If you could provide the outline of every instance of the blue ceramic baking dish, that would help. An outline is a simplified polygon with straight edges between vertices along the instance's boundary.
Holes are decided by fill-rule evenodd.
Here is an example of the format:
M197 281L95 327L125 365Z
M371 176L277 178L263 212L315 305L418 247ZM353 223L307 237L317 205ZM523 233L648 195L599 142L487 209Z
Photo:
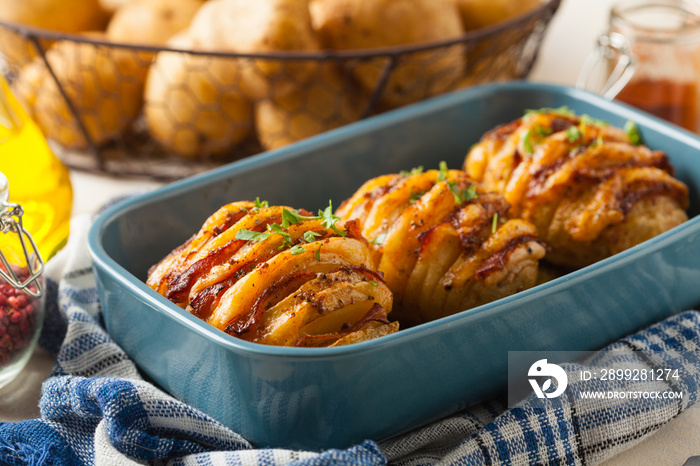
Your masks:
M175 396L209 414L259 446L313 449L344 447L367 438L381 440L446 415L506 389L508 350L593 350L646 325L700 303L700 197L700 138L623 105L571 88L518 82L468 89L365 120L276 151L264 153L170 185L112 207L96 219L89 236L89 248L93 258L106 327L116 341L154 381ZM219 331L167 301L144 284L148 268L198 230L205 218L226 202L260 197L274 203L316 210L332 201L337 205L371 177L421 165L434 169L442 159L451 167L460 167L466 152L487 130L521 116L525 109L564 106L620 126L630 119L637 122L646 145L668 152L678 177L690 186L690 220L679 227L616 256L511 297L379 339L339 348L293 348L271 347L241 341Z

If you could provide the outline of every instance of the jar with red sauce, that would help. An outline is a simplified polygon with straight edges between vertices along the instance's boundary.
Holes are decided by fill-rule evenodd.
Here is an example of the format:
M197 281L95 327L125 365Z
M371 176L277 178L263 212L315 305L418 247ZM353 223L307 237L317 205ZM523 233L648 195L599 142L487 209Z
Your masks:
M22 220L23 211L20 205L8 202L9 186L7 178L0 171L0 388L13 380L28 362L36 345L43 322L44 310L44 281L43 274L44 263L31 235L24 227Z
M608 32L599 37L596 50L583 67L578 86L589 88L596 68L603 68L602 79L597 75L599 92L603 95L632 105L694 132L700 132L700 19L700 3L691 1L656 0L650 1L631 0L615 4L611 9ZM602 67L598 66L601 61L606 64Z

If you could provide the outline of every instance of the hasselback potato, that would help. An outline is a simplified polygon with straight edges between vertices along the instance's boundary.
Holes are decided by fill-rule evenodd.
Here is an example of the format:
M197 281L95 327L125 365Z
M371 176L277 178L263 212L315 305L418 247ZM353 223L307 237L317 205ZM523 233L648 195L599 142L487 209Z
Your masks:
M508 205L500 194L483 192L463 171L449 170L441 163L441 169L424 172L419 168L410 172L382 176L368 181L349 199L342 204L335 214L345 221L355 221L372 246L378 266L394 296L394 316L403 323L413 324L432 320L507 296L535 284L539 260L545 255L545 247L538 241L536 228L526 220L507 220Z
M360 234L354 221L338 227L330 205L316 217L308 212L257 201L229 203L208 218L198 233L150 269L147 282L149 286L175 303L214 326L230 334L246 340L266 344L290 346L335 346L366 340L397 331L398 323L389 321L387 317L392 308L392 295L380 274L376 272L368 243Z
M487 190L502 193L511 207L510 214L536 224L541 239L551 248L545 259L557 265L575 268L585 266L633 246L674 227L687 220L688 188L673 176L673 169L664 153L644 146L634 124L630 121L624 130L586 116L578 116L566 108L531 111L521 118L491 130L468 153L464 166L467 173Z

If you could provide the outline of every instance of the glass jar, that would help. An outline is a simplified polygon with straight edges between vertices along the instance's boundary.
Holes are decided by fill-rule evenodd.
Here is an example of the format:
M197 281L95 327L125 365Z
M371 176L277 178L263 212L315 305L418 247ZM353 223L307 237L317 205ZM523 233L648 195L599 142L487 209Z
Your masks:
M608 32L599 37L597 48L583 67L577 87L591 88L591 80L597 79L599 86L597 91L607 97L620 100L695 132L700 132L700 14L700 6L697 2L677 0L658 0L648 1L633 0L617 3L611 8ZM603 69L603 79L595 75L596 69ZM599 66L602 61L605 65Z
M34 350L42 327L44 315L44 279L43 274L44 263L31 234L23 227L23 208L19 205L8 202L9 184L4 174L0 172L0 387L9 383L26 365Z
M11 184L10 202L21 204L24 211L24 227L31 232L37 245L43 256L47 260L64 245L68 237L73 195L68 170L53 153L39 128L15 98L5 80L0 75L0 170L7 178Z

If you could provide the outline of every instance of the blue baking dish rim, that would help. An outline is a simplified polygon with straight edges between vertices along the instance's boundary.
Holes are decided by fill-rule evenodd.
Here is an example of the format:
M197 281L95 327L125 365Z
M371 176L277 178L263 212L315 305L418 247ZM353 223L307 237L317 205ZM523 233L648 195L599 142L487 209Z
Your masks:
M216 169L177 181L150 192L121 201L105 209L94 222L88 234L88 248L95 267L110 273L112 277L141 298L158 304L158 309L169 314L195 331L219 342L235 351L270 356L292 356L309 360L373 350L378 346L387 346L445 330L456 322L468 319L472 321L487 318L513 300L536 299L537 295L568 282L579 280L593 273L623 264L640 254L650 254L699 221L699 215L676 227L641 244L584 268L572 272L548 282L510 296L430 322L406 329L377 339L346 346L327 348L304 348L269 346L239 339L222 332L167 300L125 269L109 256L101 245L100 239L106 226L114 217L151 201L154 197L165 198L186 188L207 185L220 178L226 178L233 173L301 155L311 148L326 145L328 141L334 141L341 135L346 138L361 134L370 128L375 129L455 105L455 100L469 100L472 96L486 92L493 93L525 90L553 93L584 101L615 114L631 119L660 133L670 135L681 142L700 143L700 138L685 129L670 126L667 122L622 103L612 102L590 92L561 85L514 81L505 83L478 86L430 99L338 128L276 150L261 153Z

